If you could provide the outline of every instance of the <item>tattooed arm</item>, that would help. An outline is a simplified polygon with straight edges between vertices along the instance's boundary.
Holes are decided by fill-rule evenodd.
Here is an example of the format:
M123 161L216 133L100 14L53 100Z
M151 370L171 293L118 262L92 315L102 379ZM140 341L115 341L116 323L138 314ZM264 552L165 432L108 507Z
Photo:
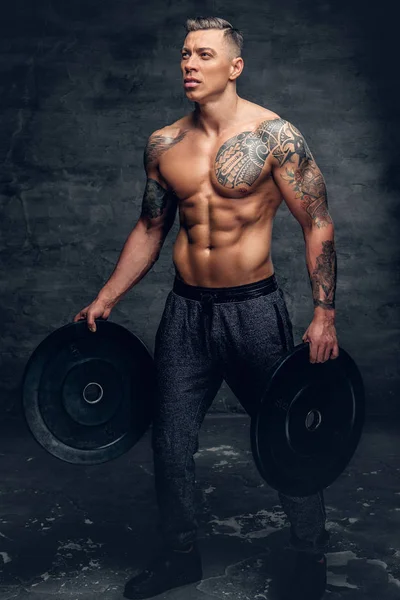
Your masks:
M167 189L168 187L162 180L158 167L158 162L161 155L184 138L184 133L174 138L163 135L156 131L148 140L144 153L144 167L146 172L147 178L142 204L140 219L146 227L147 231L156 231L161 232L160 240L161 244L160 249L175 219L177 207L177 199L173 191Z
M177 205L177 199L174 193L168 189L161 177L158 168L158 162L160 155L176 142L176 138L167 137L156 131L149 139L144 154L144 165L147 177L142 203L140 216L135 226L129 235L126 241L115 268L110 278L100 292L98 298L112 307L136 284L145 276L157 260L166 237L173 224L176 215Z
M305 241L306 259L312 293L314 308L314 319L304 335L302 340L310 342L310 362L323 362L328 359L338 357L338 348L334 322L335 314L335 296L337 272L333 222L328 210L327 195L324 178L313 157L302 134L293 125L281 119L271 122L276 124L273 133L274 142L272 150L273 162L273 176L290 210L301 225Z

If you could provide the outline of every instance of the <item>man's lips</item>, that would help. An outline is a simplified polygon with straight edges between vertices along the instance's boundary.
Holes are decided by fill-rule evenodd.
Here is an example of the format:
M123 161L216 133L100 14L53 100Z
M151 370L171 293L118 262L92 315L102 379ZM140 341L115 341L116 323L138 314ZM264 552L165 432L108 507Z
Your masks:
M200 83L199 81L194 79L189 78L184 80L184 86L187 88L192 88L197 87Z

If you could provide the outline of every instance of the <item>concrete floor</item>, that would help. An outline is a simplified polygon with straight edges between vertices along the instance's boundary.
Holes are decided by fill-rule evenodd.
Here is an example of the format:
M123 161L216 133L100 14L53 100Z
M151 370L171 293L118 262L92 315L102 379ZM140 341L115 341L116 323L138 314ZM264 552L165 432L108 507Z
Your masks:
M99 466L85 467L64 463L46 453L33 439L22 422L10 419L1 425L0 487L0 600L19 599L44 600L56 597L62 600L121 599L124 582L143 567L160 545L155 526L157 516L153 486L153 472L149 432L132 451L116 460ZM249 440L249 419L245 416L227 416L209 415L205 420L200 436L200 450L196 456L199 517L200 522L199 543L203 558L204 579L199 583L166 593L159 597L174 600L226 599L243 600L274 600L271 584L274 572L273 561L288 541L288 525L277 501L277 494L263 483L253 463ZM360 446L348 469L326 492L328 527L332 534L331 550L328 556L328 586L325 597L334 600L400 600L400 460L399 425L374 422L368 422Z

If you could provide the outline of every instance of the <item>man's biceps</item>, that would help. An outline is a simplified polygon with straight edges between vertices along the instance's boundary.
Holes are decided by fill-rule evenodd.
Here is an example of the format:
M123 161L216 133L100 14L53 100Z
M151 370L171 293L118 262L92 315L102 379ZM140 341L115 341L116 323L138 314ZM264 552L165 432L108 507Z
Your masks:
M301 203L299 202L299 198L296 194L296 191L286 184L282 184L280 187L281 196L290 209L294 209L301 208Z
M291 213L294 217L299 223L303 227L308 227L310 224L310 218L305 208L299 200L299 199L291 195L283 196L285 202Z

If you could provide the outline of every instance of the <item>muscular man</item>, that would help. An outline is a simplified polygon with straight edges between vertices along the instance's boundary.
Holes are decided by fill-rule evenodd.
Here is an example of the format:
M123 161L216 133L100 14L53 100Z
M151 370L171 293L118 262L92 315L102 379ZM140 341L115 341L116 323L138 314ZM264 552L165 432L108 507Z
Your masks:
M235 84L243 69L242 35L223 19L189 19L181 59L182 81L187 98L195 103L194 112L150 135L145 152L146 185L140 217L125 244L115 269L95 300L74 318L87 320L90 330L96 331L95 318L107 318L118 301L143 278L157 260L178 208L180 227L172 254L177 276L168 297L156 337L155 356L157 393L155 418L152 431L156 492L165 547L145 571L126 583L126 598L148 598L172 588L202 579L201 561L196 541L197 524L194 505L195 461L200 426L224 378L251 416L262 393L267 369L293 346L292 329L282 290L277 283L271 256L272 221L283 198L302 228L314 307L313 320L302 338L309 343L311 363L337 358L338 346L334 324L335 310L336 260L333 223L328 211L325 181L301 133L294 125L269 110L238 97ZM286 585L280 588L281 597L312 600L322 597L326 582L326 563L324 553L328 538L323 497L322 493L307 498L279 497L291 524L292 571L287 570Z

